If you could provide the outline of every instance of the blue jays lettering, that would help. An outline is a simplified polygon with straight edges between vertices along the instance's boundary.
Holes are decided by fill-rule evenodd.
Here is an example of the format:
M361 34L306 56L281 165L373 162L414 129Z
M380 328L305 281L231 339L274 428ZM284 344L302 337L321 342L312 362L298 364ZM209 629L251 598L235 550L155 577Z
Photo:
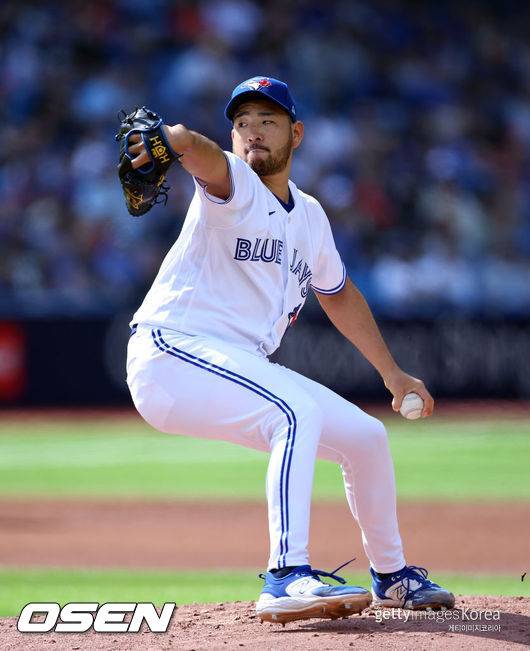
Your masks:
M238 261L263 262L281 264L284 247L284 243L282 240L269 238L255 238L254 241L244 238L237 238L235 250L234 259ZM289 265L290 271L297 277L301 296L306 297L311 283L312 275L312 270L295 247L292 254Z

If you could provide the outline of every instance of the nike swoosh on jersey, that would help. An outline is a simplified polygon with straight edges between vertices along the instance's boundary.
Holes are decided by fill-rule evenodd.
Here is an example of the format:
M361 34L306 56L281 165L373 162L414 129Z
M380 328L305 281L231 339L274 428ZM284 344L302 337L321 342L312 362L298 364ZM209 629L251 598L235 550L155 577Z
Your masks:
M268 213L269 215L269 216L275 213L277 211L273 210L275 211L272 211Z

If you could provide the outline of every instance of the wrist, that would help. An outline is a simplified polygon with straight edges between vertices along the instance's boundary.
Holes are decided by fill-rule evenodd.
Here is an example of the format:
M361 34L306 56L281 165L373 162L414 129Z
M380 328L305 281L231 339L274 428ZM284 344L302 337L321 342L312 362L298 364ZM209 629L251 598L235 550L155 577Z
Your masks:
M193 137L189 130L183 124L170 125L164 125L167 139L172 149L177 153L182 154L185 150L189 148L192 143Z
M387 388L392 385L393 385L394 381L402 372L398 365L392 360L391 362L387 364L379 371L384 383Z

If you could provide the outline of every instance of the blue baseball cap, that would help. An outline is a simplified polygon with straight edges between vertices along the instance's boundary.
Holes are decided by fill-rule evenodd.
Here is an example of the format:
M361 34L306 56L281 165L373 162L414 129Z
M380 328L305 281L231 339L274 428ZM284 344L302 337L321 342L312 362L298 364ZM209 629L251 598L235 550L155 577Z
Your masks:
M296 106L287 85L283 82L273 78L257 76L249 79L236 86L232 93L231 99L225 109L225 115L231 122L237 108L241 103L255 99L269 99L281 106L289 115L294 123L296 120Z

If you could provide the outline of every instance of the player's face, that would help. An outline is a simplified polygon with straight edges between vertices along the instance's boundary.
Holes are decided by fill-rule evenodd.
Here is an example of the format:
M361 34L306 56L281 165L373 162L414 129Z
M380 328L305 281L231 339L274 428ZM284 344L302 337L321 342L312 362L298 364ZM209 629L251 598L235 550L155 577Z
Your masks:
M297 146L301 140L299 122L293 124L286 112L273 102L258 100L241 104L234 115L234 124L232 133L233 145L233 152L243 160L260 176L267 176L283 172L291 161L293 148Z

